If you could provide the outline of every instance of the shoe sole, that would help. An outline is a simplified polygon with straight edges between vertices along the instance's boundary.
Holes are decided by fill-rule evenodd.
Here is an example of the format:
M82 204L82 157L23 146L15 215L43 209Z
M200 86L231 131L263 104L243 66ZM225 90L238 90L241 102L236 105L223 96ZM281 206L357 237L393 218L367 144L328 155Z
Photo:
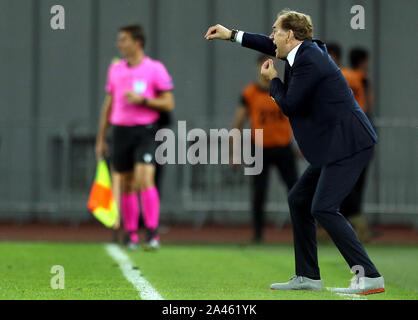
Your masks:
M379 289L374 289L359 293L356 294L358 295L367 295L372 294L381 293L385 292L385 288L377 288Z
M292 290L296 291L297 290L306 291L310 291L319 292L323 290L321 289L322 290L310 289L279 289L269 288L270 290L275 291L288 291Z

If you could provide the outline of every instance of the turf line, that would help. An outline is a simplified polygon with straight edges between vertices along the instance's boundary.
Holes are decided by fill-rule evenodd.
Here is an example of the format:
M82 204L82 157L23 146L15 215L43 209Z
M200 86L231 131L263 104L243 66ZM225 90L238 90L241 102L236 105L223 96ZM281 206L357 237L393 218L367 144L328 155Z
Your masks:
M161 296L145 278L141 276L140 270L134 267L134 265L130 259L128 255L123 252L118 245L113 244L109 244L105 246L107 252L119 266L123 274L128 281L132 283L134 287L138 290L141 299L146 300L164 300Z

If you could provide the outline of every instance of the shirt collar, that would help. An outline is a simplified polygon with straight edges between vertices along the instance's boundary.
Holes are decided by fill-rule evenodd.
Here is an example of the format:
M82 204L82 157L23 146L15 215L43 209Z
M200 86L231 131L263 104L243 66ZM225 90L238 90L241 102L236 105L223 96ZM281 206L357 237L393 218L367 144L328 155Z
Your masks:
M287 61L288 59L289 65L292 67L293 66L296 55L297 52L302 43L300 43L300 44L296 46L291 50L287 56Z
M124 62L126 67L129 68L136 68L143 65L143 63L148 61L149 57L148 56L144 56L140 63L134 66L130 66L126 58L123 59Z

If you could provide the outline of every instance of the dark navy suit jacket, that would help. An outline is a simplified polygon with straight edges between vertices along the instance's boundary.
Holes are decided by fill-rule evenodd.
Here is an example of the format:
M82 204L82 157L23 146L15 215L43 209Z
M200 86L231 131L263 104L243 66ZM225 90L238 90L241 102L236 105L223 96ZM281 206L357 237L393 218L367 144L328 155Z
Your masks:
M304 40L298 50L292 67L286 62L284 83L278 78L271 80L270 95L274 99L285 115L289 117L295 138L301 151L310 164L316 166L322 166L350 156L355 153L372 146L377 142L378 138L369 120L354 98L353 94L339 68L329 56L325 44L318 40ZM257 50L271 56L275 56L276 47L271 39L267 36L245 32L243 36L242 46Z

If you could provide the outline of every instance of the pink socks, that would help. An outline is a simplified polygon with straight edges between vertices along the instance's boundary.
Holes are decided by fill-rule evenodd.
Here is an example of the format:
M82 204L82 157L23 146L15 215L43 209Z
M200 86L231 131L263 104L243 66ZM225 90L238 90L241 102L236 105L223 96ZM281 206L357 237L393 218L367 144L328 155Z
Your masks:
M136 243L139 241L137 231L138 231L139 211L138 193L130 193L128 194L123 194L121 198L121 208L124 228L126 232L130 233L130 241ZM154 185L153 187L140 191L141 204L142 208L145 227L149 230L154 232L157 228L159 223L159 216L160 206L159 195L156 187Z
M157 229L159 223L159 219L160 203L159 196L157 188L154 185L153 187L140 191L141 203L142 208L143 212L144 223L146 228L153 231Z
M138 241L138 237L137 233L138 229L139 211L139 205L137 193L131 193L129 194L123 194L121 200L121 205L123 220L124 229L131 234L129 239L136 244Z

